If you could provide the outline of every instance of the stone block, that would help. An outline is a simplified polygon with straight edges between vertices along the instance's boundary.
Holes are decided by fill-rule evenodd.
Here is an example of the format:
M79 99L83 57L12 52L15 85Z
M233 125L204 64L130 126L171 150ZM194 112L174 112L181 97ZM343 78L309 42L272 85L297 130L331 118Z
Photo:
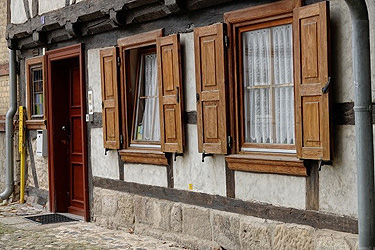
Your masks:
M197 207L187 206L182 206L182 233L185 234L206 240L212 240L212 231L210 221L210 211L207 209Z
M93 193L93 200L91 212L94 215L92 216L97 216L101 215L102 211L101 191L101 189L94 186Z
M170 231L171 225L171 214L172 204L171 202L156 200L154 203L154 220L153 227L157 229L161 229L166 231Z
M213 220L212 218L212 223L213 241L217 242L222 248L227 249L233 249L233 250L241 248L240 241L239 233L240 227L240 220L238 215L227 213L213 212L212 214Z
M179 204L173 204L171 211L171 230L174 232L182 232L182 214L181 205Z
M308 250L313 249L313 237L314 231L312 228L308 227L290 225L280 224L275 227L273 237L273 249L278 250L296 249L304 250Z
M241 249L264 249L262 250L272 249L271 236L272 229L264 221L256 220L241 220L240 225L240 235Z
M352 249L351 245L346 239L346 234L344 233L335 232L327 231L320 231L317 235L315 241L315 249L328 250L348 250Z
M136 223L153 224L153 219L154 211L153 207L154 203L152 198L136 196L134 198L134 205L135 221Z
M119 226L122 227L132 227L134 224L135 219L134 212L134 206L133 197L132 195L127 193L119 192L118 195L118 206L114 222Z
M116 213L118 205L117 194L119 192L103 189L101 191L101 199L102 213L105 217L106 216L114 217Z

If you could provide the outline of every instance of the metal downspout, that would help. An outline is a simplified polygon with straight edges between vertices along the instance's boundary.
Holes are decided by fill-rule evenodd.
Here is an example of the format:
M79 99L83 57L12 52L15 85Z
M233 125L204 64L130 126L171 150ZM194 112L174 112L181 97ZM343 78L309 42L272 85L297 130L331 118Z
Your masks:
M365 0L345 0L349 7L351 13L352 23L353 77L354 75L354 102L355 120L356 142L357 176L358 198L358 216L359 250L371 250L375 249L375 214L374 199L374 161L373 140L372 111L370 51L369 23L367 6Z
M5 182L6 186L5 190L0 195L1 200L7 200L12 193L14 188L14 166L13 159L14 161L13 152L13 118L17 110L17 90L16 67L16 50L11 49L9 53L9 83L10 107L6 115L6 122L5 126L6 132L6 178Z

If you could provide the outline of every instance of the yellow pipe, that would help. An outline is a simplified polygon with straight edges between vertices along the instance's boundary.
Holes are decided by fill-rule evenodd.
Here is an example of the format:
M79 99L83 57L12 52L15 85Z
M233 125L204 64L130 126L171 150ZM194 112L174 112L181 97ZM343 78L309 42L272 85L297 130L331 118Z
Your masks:
M24 107L20 105L19 110L19 150L21 159L20 168L20 204L23 204L24 202L25 181L25 139L24 120Z

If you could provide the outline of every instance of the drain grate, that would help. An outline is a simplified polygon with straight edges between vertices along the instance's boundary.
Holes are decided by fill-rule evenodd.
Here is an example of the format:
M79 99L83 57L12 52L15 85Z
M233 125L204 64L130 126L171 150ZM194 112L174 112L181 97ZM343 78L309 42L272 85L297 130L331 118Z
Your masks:
M42 224L47 224L58 223L67 222L78 221L76 220L60 214L44 214L46 215L42 215L23 217L26 219Z

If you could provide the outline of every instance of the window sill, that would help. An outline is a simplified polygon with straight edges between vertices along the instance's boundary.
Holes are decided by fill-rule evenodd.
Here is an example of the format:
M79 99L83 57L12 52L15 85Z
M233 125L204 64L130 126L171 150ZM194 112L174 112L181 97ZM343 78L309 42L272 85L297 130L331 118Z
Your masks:
M235 154L229 155L225 157L229 169L233 170L250 172L278 174L298 176L307 176L307 170L304 165L304 161L299 159L294 155L280 154L259 154L261 153L253 154Z
M168 161L165 154L162 152L154 150L139 150L127 149L125 150L120 150L118 151L120 156L121 156L121 160L127 163L135 163L144 164L161 165L166 166L168 165Z
M26 120L26 125L27 129L31 130L46 129L46 120Z

